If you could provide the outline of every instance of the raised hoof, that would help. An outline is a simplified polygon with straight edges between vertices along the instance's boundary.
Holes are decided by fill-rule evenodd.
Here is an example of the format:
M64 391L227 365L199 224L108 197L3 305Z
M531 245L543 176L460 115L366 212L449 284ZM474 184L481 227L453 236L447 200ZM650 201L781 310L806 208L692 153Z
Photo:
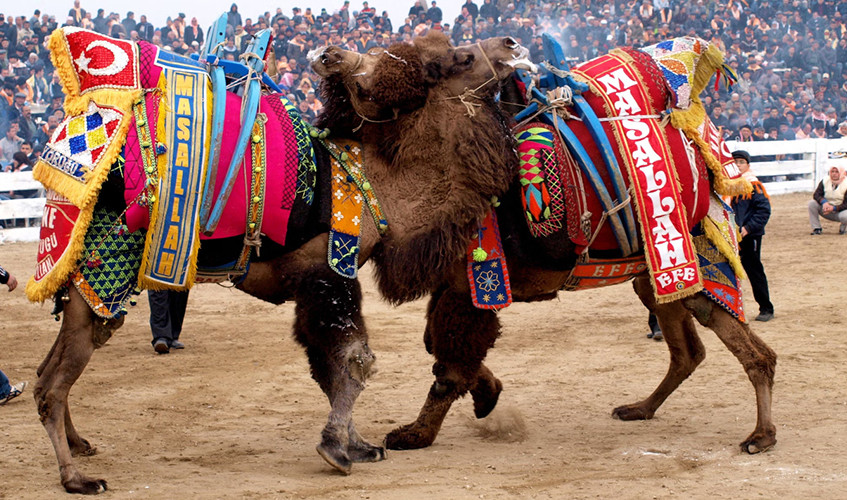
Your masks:
M644 420L652 419L655 413L637 405L624 405L613 410L612 417L623 421Z
M777 443L775 436L771 435L761 436L757 436L751 435L749 438L740 444L742 452L750 454L755 454L765 452L772 448Z
M87 440L83 439L78 443L71 445L69 444L72 457L87 457L96 455L97 451L97 448L92 446Z
M352 462L346 453L334 447L330 447L323 444L319 444L316 449L320 456L330 465L339 471L346 475L350 475L352 468Z
M391 431L386 437L384 442L386 449L401 450L421 449L430 446L434 440L434 436L432 437L427 436L415 430L415 424L408 424Z
M105 480L99 479L90 479L84 476L78 475L74 479L64 482L63 485L67 492L70 493L90 495L95 495L107 491L107 484Z
M499 379L493 378L494 384L485 384L481 387L479 384L474 389L470 391L473 399L474 407L474 413L477 419L481 419L487 417L493 410L496 406L503 387Z
M367 443L363 443L362 445L355 447L348 447L347 453L351 461L355 463L376 462L381 461L386 459L386 452L385 448L371 445Z

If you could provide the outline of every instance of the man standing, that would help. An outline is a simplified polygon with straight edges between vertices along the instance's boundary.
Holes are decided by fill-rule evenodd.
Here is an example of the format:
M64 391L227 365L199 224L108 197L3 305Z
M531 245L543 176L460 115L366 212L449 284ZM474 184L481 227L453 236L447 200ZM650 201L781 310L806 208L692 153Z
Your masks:
M767 279L761 260L761 247L762 237L765 233L765 228L771 213L771 208L768 195L763 185L758 180L750 169L750 155L745 151L739 150L732 153L735 162L744 177L751 182L753 189L750 194L733 197L731 203L740 234L739 251L741 262L751 284L754 297L759 306L759 314L755 319L759 321L770 321L774 316L774 307L770 300Z
M156 354L167 354L172 349L184 349L184 344L179 341L189 295L189 291L160 290L162 291L148 290L148 298L150 310L150 323L153 339L152 343Z
M845 182L845 169L833 166L829 169L828 176L821 181L813 194L813 199L808 203L810 223L812 230L811 235L821 235L822 231L820 216L832 221L840 222L839 234L847 233L847 200L844 195L847 191L847 182Z

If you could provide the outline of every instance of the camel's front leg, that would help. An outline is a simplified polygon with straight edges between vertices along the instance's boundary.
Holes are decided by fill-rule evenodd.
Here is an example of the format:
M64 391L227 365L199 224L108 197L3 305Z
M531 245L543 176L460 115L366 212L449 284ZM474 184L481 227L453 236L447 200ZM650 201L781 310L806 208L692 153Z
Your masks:
M70 300L65 306L63 322L56 342L39 369L39 377L33 392L40 418L53 444L59 465L62 483L66 490L71 493L96 494L106 490L106 481L87 477L78 471L72 460L72 455L90 455L95 451L89 443L78 435L71 422L68 406L68 393L88 363L95 349L101 346L123 321L104 323L96 317L75 289L71 289L69 294Z
M657 410L674 390L692 373L705 357L705 349L697 333L691 313L680 301L663 304L657 304L654 299L652 287L646 275L640 275L634 282L634 287L639 297L647 308L656 315L670 353L670 363L667 373L657 388L645 399L639 402L618 407L613 410L613 416L625 420L638 420L651 419Z
M312 375L328 398L331 405L331 410L317 451L329 464L345 474L350 474L353 461L377 461L385 458L384 449L364 442L352 426L352 413L354 404L373 368L375 358L367 343L367 334L361 314L361 290L358 282L341 277L323 265L314 269L301 281L296 294L296 321L294 331L296 339L306 348ZM353 455L348 454L348 449L353 449Z
M764 341L751 331L748 325L742 323L712 302L701 296L685 300L686 305L692 310L700 323L714 331L725 345L741 363L755 389L757 401L757 421L755 429L740 445L743 451L752 454L766 451L776 444L776 429L773 423L771 410L773 385L777 355Z
M432 370L436 378L416 421L393 430L386 437L386 446L391 449L416 449L430 446L434 441L447 414L453 403L470 390L474 398L475 413L480 419L488 414L496 404L502 385L482 363L488 351L494 344L500 330L499 321L494 311L474 308L468 291L439 290L430 301L427 327L424 340L428 351L437 358Z

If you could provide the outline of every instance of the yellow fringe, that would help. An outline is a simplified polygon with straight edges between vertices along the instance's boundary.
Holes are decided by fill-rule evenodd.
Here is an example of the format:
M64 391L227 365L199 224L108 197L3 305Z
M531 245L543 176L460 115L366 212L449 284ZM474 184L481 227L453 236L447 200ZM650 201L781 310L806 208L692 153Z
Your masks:
M93 217L94 208L96 204L96 200L88 206L82 209L72 231L69 242L68 247L60 259L51 270L41 281L37 282L32 276L27 284L25 292L28 299L33 302L42 302L53 297L57 290L68 281L71 275L76 269L84 248L84 239Z
M737 249L730 244L718 226L711 218L707 216L702 220L704 232L707 237L715 246L718 250L727 260L736 275L738 279L744 279L745 275Z

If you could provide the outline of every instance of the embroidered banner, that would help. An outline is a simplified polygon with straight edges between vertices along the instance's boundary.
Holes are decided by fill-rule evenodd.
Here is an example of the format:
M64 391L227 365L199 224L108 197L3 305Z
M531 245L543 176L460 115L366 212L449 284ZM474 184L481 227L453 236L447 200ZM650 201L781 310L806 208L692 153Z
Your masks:
M199 199L208 147L210 125L206 120L211 99L210 82L203 66L188 59L159 51L155 63L162 67L167 84L167 112L163 137L158 140L168 145L166 169L160 170L159 186L147 236L139 281L143 288L184 290L191 287L196 271L196 257L199 246Z
M92 215L94 204L82 210L53 190L47 188L45 208L42 216L35 274L28 282L26 292L28 299L35 302L40 302L52 297L61 285L67 281L69 275L76 265L83 249L83 243Z
M645 245L645 253L653 281L657 300L662 303L688 296L702 289L698 261L690 235L684 207L681 200L680 189L672 163L672 157L665 132L658 120L634 117L641 115L654 115L657 111L653 107L649 88L625 52L615 49L607 56L596 59L580 66L580 74L588 79L596 95L602 97L611 116L634 118L613 121L612 126L622 152L624 163L627 167L635 198Z
M135 43L127 40L118 40L95 32L73 27L63 27L65 44L71 59L76 81L70 88L66 88L66 93L83 94L99 89L128 90L140 89L138 48Z
M99 192L100 184L105 176L98 173L102 171L107 175L115 156L109 152L118 151L123 143L118 137L121 123L124 118L124 113L118 109L106 106L99 106L92 101L84 114L67 117L54 132L50 140L46 145L34 176L48 188L58 191L79 207L86 205Z
M331 183L332 205L331 226L328 250L328 263L335 272L347 278L357 277L360 233L365 199L356 176L361 170L361 149L358 142L344 140L328 144L331 154Z
M472 300L475 307L483 309L500 309L509 306L512 302L511 288L505 255L502 246L496 214L492 208L478 228L477 236L469 245L467 253L468 264L467 273L471 289Z

